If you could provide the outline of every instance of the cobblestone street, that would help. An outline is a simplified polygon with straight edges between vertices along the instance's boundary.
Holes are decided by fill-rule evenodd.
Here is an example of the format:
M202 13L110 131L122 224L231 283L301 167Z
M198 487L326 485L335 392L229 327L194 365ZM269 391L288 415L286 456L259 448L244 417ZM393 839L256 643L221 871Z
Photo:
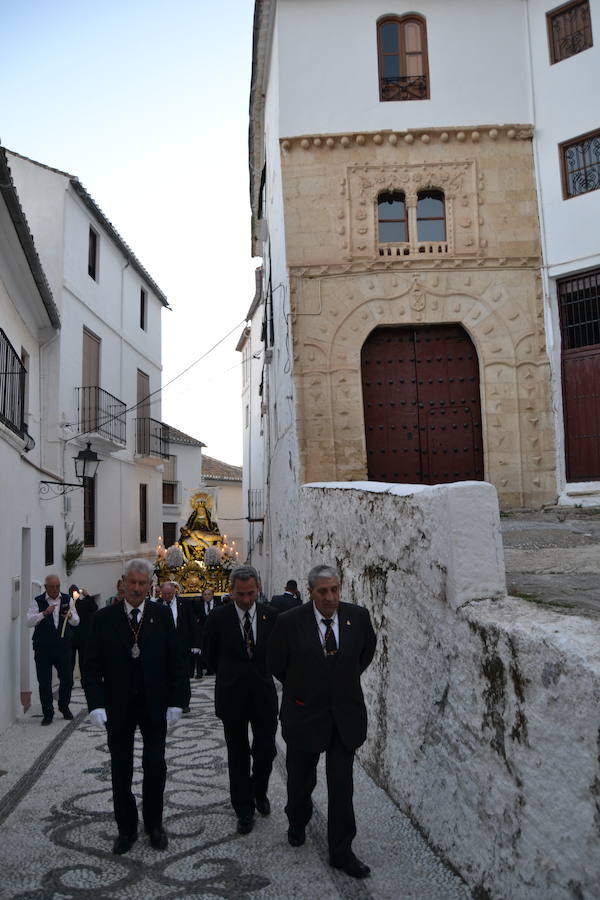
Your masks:
M267 818L258 817L252 834L242 837L236 833L236 820L229 803L226 761L221 725L213 714L213 678L193 682L192 713L178 724L167 740L168 771L164 823L171 840L166 852L155 852L142 835L127 856L113 856L110 845L117 830L112 816L109 759L104 734L87 723L81 688L75 688L72 707L76 719L67 723L58 715L50 727L42 728L35 707L0 737L0 824L2 828L0 897L15 900L114 900L118 898L199 898L331 900L338 898L379 898L389 900L466 900L470 895L465 885L437 858L409 820L370 779L357 763L355 770L355 802L359 832L353 849L372 869L371 877L360 883L329 867L327 859L324 772L319 775L314 814L304 848L291 848L286 839L284 755L281 743L269 790L273 813ZM137 770L135 783L140 794L140 746L136 746Z

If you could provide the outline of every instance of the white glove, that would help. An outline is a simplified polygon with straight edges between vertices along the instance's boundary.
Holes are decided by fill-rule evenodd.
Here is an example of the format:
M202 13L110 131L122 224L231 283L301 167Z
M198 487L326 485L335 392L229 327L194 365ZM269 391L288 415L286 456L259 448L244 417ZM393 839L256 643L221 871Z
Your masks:
M107 720L106 710L103 708L96 708L89 712L88 718L90 723L98 727L105 727Z
M191 649L191 653L194 654L200 654L200 648L196 648L192 647Z
M167 728L170 729L178 722L182 715L182 708L176 707L168 707L166 714Z

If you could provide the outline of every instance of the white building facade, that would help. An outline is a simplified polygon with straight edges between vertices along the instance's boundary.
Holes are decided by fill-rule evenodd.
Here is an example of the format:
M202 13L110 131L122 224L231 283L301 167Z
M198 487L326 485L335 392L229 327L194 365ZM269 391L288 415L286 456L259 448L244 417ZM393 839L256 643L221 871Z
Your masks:
M45 427L45 411L40 388L45 378L46 360L54 344L58 343L61 320L38 256L10 174L4 151L0 148L0 470L2 474L2 502L4 513L0 522L0 569L3 573L0 607L0 680L4 688L0 696L0 731L13 721L21 706L28 707L35 681L30 630L25 627L25 613L43 580L44 564L60 563L60 548L64 525L60 507L46 504L40 499L39 481L46 476L42 468L42 438Z
M71 581L104 599L111 595L126 559L141 555L153 559L156 540L162 529L162 467L169 454L167 431L161 420L161 310L168 305L165 296L77 178L8 151L8 161L63 323L60 334L46 352L46 366L41 379L41 401L46 414L46 427L40 441L40 464L53 484L41 485L46 507L56 509L64 522L54 563L48 568L39 557L34 562L36 576L41 582L49 570L60 573L65 588ZM96 477L85 481L84 488L63 492L62 483L74 483L73 457L89 443L101 460ZM62 557L68 534L86 545L74 572L67 577Z
M598 348L598 214L600 210L597 106L592 95L600 69L600 52L592 37L600 22L599 0L556 7L535 0L498 3L424 1L417 9L406 4L322 0L316 8L291 0L259 0L255 7L254 60L251 91L250 155L253 253L263 259L259 297L254 300L239 347L248 357L243 403L247 414L244 466L246 489L263 489L262 546L248 533L249 553L277 583L294 569L294 510L301 482L370 480L431 483L475 479L492 481L505 508L594 499L600 477L600 435L582 432L581 422L600 421L593 387L583 399L577 388L567 416L562 401L577 372L584 371L592 385L600 383ZM428 341L441 342L430 368L370 378L368 367L385 366L385 345L391 334L396 350L408 340L416 366ZM560 302L575 310L574 287L560 282L591 273L584 286L596 313L581 302L575 312L596 322L579 331L572 354L561 332ZM405 395L399 385L415 381L414 420L399 415ZM571 197L564 188L568 165L579 179ZM473 361L471 370L455 369L459 357ZM378 418L377 406L395 406L396 412ZM443 442L453 429L469 439ZM403 464L416 451L416 465Z

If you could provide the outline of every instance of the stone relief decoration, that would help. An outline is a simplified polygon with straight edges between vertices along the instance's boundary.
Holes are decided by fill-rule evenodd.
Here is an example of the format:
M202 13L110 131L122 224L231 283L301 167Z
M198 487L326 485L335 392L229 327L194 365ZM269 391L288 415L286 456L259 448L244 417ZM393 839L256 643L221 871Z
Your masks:
M349 262L364 260L398 261L442 259L455 256L471 257L480 252L479 230L480 220L480 198L478 194L479 185L475 160L466 160L459 162L447 162L390 166L357 165L348 167L345 185L349 209L349 245L345 259ZM442 242L419 241L417 230L417 197L419 190L436 189L444 194L446 225L446 240ZM378 197L383 193L400 193L404 195L407 210L408 238L405 242L394 244L380 244L378 230Z

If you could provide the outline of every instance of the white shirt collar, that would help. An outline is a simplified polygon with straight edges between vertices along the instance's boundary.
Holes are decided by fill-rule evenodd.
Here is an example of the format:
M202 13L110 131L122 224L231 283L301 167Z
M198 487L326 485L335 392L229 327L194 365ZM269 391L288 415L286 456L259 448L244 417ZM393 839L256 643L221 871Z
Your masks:
M246 610L242 610L234 601L234 604L241 623L244 619L246 614ZM253 603L251 607L247 611L250 615L250 619L253 620L256 612L256 603Z
M132 606L126 599L124 603L126 613L129 618L132 611L136 607L140 612L140 618L143 613L145 604L145 600L137 607Z
M324 618L325 618L324 614L320 612L313 601L312 603L315 616L318 624L321 625ZM332 625L335 625L337 622L339 607L334 613L331 618L332 622Z

